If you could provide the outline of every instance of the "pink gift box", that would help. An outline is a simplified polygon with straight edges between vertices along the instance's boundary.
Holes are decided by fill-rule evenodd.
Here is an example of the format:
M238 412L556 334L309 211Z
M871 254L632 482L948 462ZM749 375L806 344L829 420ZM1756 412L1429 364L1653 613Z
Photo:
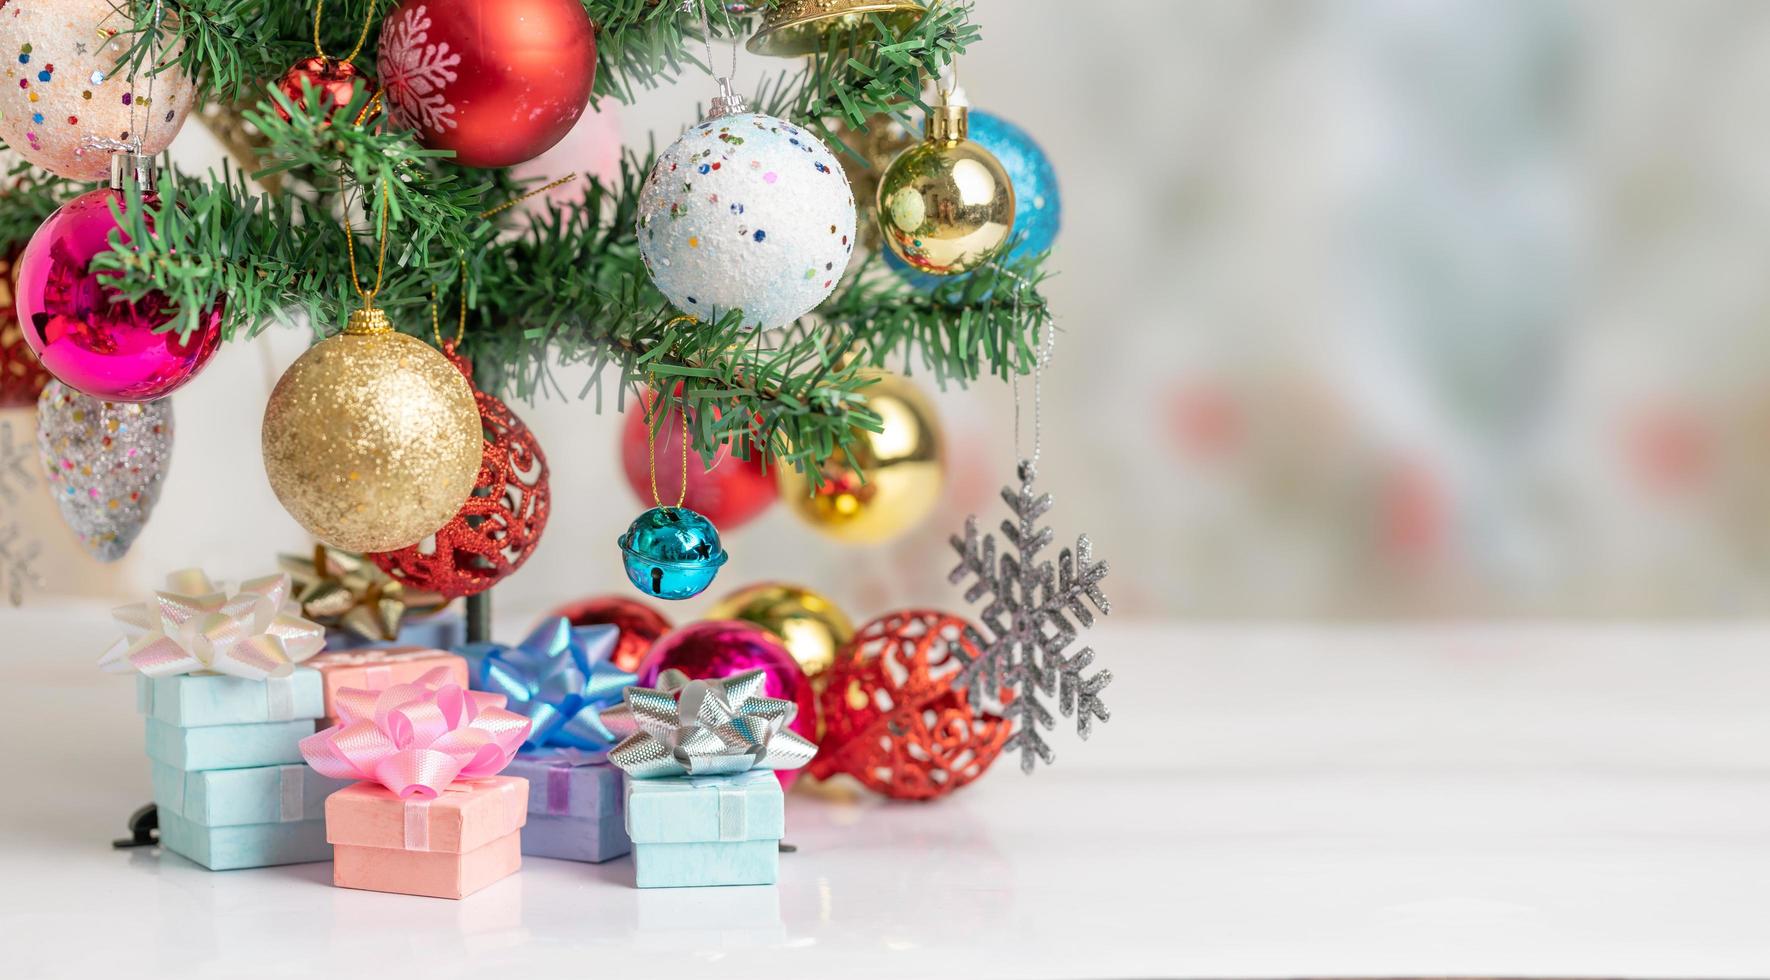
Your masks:
M414 682L437 666L449 669L448 681L464 688L469 687L468 665L464 658L441 650L412 647L324 652L306 661L304 665L318 669L322 676L324 717L318 727L322 729L336 723L335 697L342 687L382 691L396 684Z
M454 782L435 800L401 799L379 783L360 782L332 794L325 803L327 839L334 849L334 882L337 886L405 894L460 899L517 871L521 865L520 830L527 820L528 784L523 778L498 776Z

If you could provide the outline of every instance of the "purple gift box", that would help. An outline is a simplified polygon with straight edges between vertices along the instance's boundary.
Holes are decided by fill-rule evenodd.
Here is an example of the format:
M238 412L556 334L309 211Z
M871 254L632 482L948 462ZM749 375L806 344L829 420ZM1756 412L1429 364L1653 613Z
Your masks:
M326 636L326 650L332 651L411 646L447 651L462 645L466 638L465 620L460 614L452 611L445 611L410 620L401 624L397 638L393 641L381 642L368 640L349 631L340 629L328 629Z
M607 763L605 753L563 749L550 749L520 753L502 775L522 777L529 781L529 818L522 835L522 854L596 863L627 855L631 847L624 820L621 770Z

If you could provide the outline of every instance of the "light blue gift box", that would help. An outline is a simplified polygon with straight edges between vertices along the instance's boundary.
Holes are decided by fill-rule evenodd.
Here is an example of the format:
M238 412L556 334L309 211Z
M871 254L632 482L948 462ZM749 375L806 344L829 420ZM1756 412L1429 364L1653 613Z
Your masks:
M182 728L148 717L145 735L147 754L151 760L175 768L190 771L274 766L302 762L299 743L302 738L314 734L315 723L311 718L282 722Z
M740 774L715 777L626 778L626 825L633 847L637 887L666 887L774 884L778 877L778 843L784 832L784 797L777 776L769 770L752 770Z
M596 863L620 857L631 851L623 813L622 772L606 762L606 754L571 750L539 750L519 754L501 775L525 777L529 785L528 821L523 830L522 853L526 855Z
M214 871L331 860L332 853L325 839L324 814L325 798L350 782L326 778L303 764L189 772L158 763L152 766L152 783L158 812L162 845Z
M217 674L189 674L155 678L137 675L137 704L139 713L173 726L186 728L223 725L254 724L318 718L323 715L323 686L320 672L305 667L296 669L289 677L253 680Z

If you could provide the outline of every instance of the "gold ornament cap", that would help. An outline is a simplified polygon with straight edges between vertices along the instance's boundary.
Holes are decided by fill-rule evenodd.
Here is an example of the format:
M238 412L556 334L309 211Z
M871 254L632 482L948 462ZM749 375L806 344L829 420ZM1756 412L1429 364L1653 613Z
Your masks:
M391 321L385 311L378 307L369 306L352 311L348 318L345 334L353 336L366 336L383 334L392 332L393 328Z
M914 25L928 9L916 0L781 0L764 11L762 28L745 45L751 53L781 57L796 57L814 54L824 50L833 36L842 35L849 43L864 44L878 39L872 18L876 16L892 31L903 31Z
M931 108L928 117L925 139L931 142L954 143L968 139L968 105L956 102L944 102Z

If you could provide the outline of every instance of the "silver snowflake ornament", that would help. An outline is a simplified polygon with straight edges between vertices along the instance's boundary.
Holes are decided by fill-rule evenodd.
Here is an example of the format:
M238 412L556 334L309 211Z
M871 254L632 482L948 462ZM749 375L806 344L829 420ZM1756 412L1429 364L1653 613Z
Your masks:
M1039 730L1052 730L1056 720L1040 699L1056 695L1062 715L1077 717L1077 735L1087 739L1094 719L1106 722L1111 717L1099 694L1113 679L1108 669L1085 674L1095 658L1091 647L1066 655L1081 629L1094 626L1094 609L1108 615L1111 604L1098 586L1110 571L1107 563L1094 561L1088 536L1079 535L1075 550L1061 549L1056 563L1037 557L1054 539L1053 530L1038 523L1052 507L1052 497L1034 491L1036 468L1029 460L1018 464L1019 488L1003 487L1002 497L1014 516L999 525L1006 546L999 555L995 535L980 535L976 515L967 518L964 536L950 537L960 561L948 577L955 586L969 577L975 579L963 595L968 604L987 598L977 616L983 628L970 630L981 655L966 660L956 683L965 688L990 692L1011 688L1015 695L1003 711L1016 727L1004 750L1020 749L1022 770L1031 774L1037 762L1053 764L1055 756Z

